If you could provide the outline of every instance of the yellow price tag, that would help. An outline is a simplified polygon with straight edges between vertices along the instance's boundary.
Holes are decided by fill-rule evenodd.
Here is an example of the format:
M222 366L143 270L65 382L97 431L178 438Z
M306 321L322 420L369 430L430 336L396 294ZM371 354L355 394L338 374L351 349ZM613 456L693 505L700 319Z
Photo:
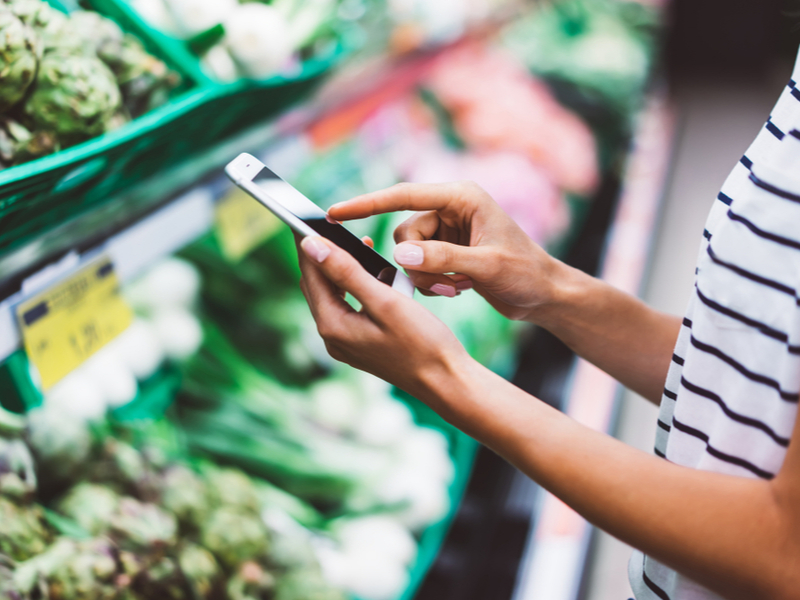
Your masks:
M38 369L45 391L51 387L129 326L133 317L132 311L120 295L119 285L112 263L106 256L79 270L65 281L20 304L17 308L17 318L28 357Z
M232 262L237 262L274 235L281 225L280 221L276 216L241 189L233 188L216 206L216 234L224 256Z

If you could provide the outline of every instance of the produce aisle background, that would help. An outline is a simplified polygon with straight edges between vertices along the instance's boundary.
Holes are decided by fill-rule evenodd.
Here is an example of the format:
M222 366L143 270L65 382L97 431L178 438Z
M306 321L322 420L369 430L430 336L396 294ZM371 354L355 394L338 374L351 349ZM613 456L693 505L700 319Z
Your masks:
M665 2L654 0L564 0L506 23L515 0L437 4L367 0L274 0L271 8L251 2L224 26L242 35L220 38L220 2L182 22L152 10L161 0L92 0L92 5L144 40L151 73L116 63L115 49L147 57L138 41L90 13L76 13L68 22L86 20L99 35L76 61L104 70L105 101L93 104L108 121L87 141L75 124L56 118L42 131L34 101L9 99L0 129L0 302L0 402L27 418L0 411L0 589L88 585L137 595L206 598L409 600L576 600L599 590L617 594L618 553L603 540L592 553L590 528L519 473L404 394L330 362L298 291L293 242L289 231L223 177L219 168L239 151L250 150L322 205L400 181L477 179L533 238L573 264L637 292L670 154L673 122L661 71L654 64ZM419 299L452 327L476 358L554 406L589 419L601 431L613 426L617 386L579 362L551 335L502 320L472 292L455 301ZM688 146L697 134L737 149L738 129L717 137L714 123L726 115L746 127L741 109L707 110L727 88L676 95ZM3 13L5 27L43 26L57 32L66 18L35 0L20 0L19 16ZM296 46L272 36L267 62L248 54L246 33L286 18ZM396 215L352 225L389 254ZM671 193L686 201L699 192L680 155ZM672 203L664 212L662 246L688 210ZM312 101L308 95L321 76L345 64L343 72ZM622 431L654 431L632 411L625 411ZM738 65L766 53L725 43ZM38 103L58 101L43 81L28 82ZM776 24L736 5L726 12L763 25ZM699 51L676 20L692 66ZM666 304L668 298L655 278L649 288ZM708 203L694 202L691 213L703 217ZM76 2L51 0L52 6L76 9ZM696 240L681 247L693 260ZM94 564L92 574L80 573L77 564ZM270 77L279 64L289 64L282 76ZM33 448L38 481L25 442ZM715 9L710 0L691 5Z
M42 37L89 19L98 25L74 62L104 73L108 102L94 102L102 126L77 138L75 125L56 118L46 126L67 128L40 140L37 103L13 97L1 125L4 169L0 174L0 342L2 399L3 419L0 507L0 581L22 593L82 586L143 596L213 598L407 600L444 584L449 594L512 592L526 528L515 528L517 543L506 545L486 520L488 514L509 525L509 516L473 494L529 511L531 484L482 451L463 502L477 446L410 397L330 361L299 291L291 233L223 177L220 168L241 150L251 151L322 205L400 181L472 179L484 186L532 238L590 271L597 266L627 161L628 141L647 84L660 23L658 3L571 0L531 10L511 0L430 5L359 0L230 4L232 19L211 2L204 13L184 12L175 24L150 10L160 2L91 1L126 31L74 5L27 0L3 16L8 27ZM448 324L476 358L505 376L513 376L524 328L500 318L476 294L467 292L457 301L418 298ZM172 93L161 92L150 112L117 115L119 90L135 89L113 51L137 46L134 35L176 72ZM519 371L520 377L542 381L536 392L559 405L559 387L570 370L568 355L557 370ZM391 232L402 214L352 224L384 253L392 252ZM294 48L258 29L285 19ZM37 78L31 98L50 104L61 99ZM487 535L509 560L481 561ZM546 335L535 334L532 354L557 355ZM316 99L309 95L324 73L343 69ZM457 510L459 515L439 559L428 574ZM21 47L28 64L37 60L35 48ZM250 50L272 51L265 63L254 58ZM90 574L77 571L86 562L96 565ZM492 581L493 569L502 570L504 582ZM221 39L217 18L232 36Z

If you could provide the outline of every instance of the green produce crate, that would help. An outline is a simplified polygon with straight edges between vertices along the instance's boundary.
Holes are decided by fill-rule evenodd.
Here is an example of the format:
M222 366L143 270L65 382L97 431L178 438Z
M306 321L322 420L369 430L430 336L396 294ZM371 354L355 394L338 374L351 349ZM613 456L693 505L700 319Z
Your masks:
M347 53L342 45L328 56L308 61L297 76L292 78L278 77L259 83L244 80L228 85L198 86L196 80L137 27L136 23L117 11L108 0L95 0L91 3L98 11L115 19L125 30L138 34L149 50L183 75L187 87L168 103L136 119L118 130L41 159L0 171L0 254L10 251L55 226L85 213L153 174L178 165L255 125L262 123L306 97Z
M443 433L449 441L450 455L455 468L455 477L448 490L450 509L444 518L428 527L423 531L420 538L417 557L409 572L409 585L396 600L412 600L436 559L452 522L457 512L469 481L476 453L479 445L475 440L447 423L423 403L399 390L395 390L395 396L407 404L412 411L416 422L436 429ZM145 419L159 418L169 406L179 382L174 371L168 369L164 372L157 374L149 384L143 387L141 392L133 402L115 410L112 414L115 419L124 422Z
M92 4L101 12L113 18L140 37L147 39L164 54L169 56L179 66L181 71L189 75L194 81L203 86L232 85L222 84L209 75L203 68L197 55L193 53L186 41L164 33L143 20L126 0L91 0ZM304 62L300 71L297 75L289 77L280 75L257 81L250 81L250 84L267 89L278 87L299 79L306 79L322 73L328 68L330 60L339 53L340 48L332 47L328 53L314 57Z
M412 600L436 559L458 510L468 484L479 445L475 440L446 422L424 403L397 389L394 395L405 402L413 412L417 423L434 427L446 435L450 444L450 454L455 467L455 477L449 488L450 510L443 519L424 530L421 536L417 558L411 569L409 584L405 591L397 600Z

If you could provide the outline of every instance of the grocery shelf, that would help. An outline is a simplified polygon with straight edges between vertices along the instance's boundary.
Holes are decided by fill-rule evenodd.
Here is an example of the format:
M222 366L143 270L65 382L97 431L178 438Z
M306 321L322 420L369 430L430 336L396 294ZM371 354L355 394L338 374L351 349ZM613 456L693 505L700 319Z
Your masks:
M159 259L175 252L208 230L213 222L213 197L205 190L199 188L188 192L122 231L113 235L98 245L83 252L69 251L57 260L4 289L5 297L0 298L0 363L20 347L20 339L16 319L15 310L18 305L39 292L65 279L98 257L104 255L111 259L120 282L129 281Z

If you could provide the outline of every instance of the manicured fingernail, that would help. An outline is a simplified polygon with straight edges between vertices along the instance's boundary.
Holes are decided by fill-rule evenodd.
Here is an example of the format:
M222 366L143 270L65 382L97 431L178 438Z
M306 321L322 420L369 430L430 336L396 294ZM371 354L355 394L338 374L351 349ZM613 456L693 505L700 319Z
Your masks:
M402 265L411 266L421 265L423 261L424 256L422 248L416 245L408 243L401 243L394 249L394 257L397 262Z
M442 296L451 297L455 297L456 293L456 289L454 287L443 284L438 283L431 286L430 291Z
M473 288L473 282L469 280L464 280L466 281L457 282L456 285L456 289L459 291L465 291Z
M318 239L313 237L307 237L302 240L301 245L304 251L313 259L319 263L323 262L330 253L330 248Z

